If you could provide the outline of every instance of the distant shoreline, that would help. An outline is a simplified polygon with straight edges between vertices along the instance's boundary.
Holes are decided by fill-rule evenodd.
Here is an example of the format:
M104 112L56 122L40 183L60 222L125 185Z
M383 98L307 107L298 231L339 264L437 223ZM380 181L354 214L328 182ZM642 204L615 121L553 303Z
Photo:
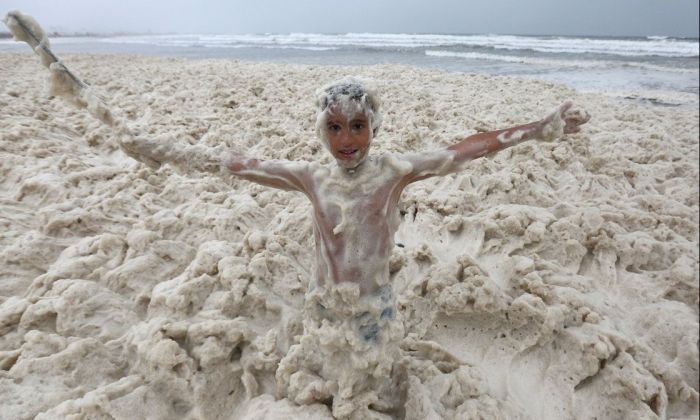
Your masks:
M664 39L669 39L681 41L698 41L700 38L694 37L689 37L658 35L632 35L626 36L604 35L563 35L541 34L537 35L531 34L496 34L504 36L513 36L529 38L540 38L545 37L601 39L651 39L655 38ZM167 36L188 35L175 33L131 32L97 33L93 32L71 33L66 33L52 32L48 34L49 38L73 38L106 37L135 36ZM452 33L400 33L403 35L434 35L457 36L464 36L485 35L466 33L462 34ZM247 33L235 33L231 34L221 33L207 33L199 35L288 35L292 33L269 34ZM10 32L0 32L0 39L8 39L13 37ZM341 33L311 33L315 35L344 35ZM376 35L384 35L392 33L366 33Z
M64 34L56 32L52 32L47 34L50 39L55 38L79 38L102 37L132 36L137 35L153 35L151 34L124 33L114 33L104 34L87 32L83 33L69 33ZM0 39L12 39L12 34L8 32L0 32Z
M49 38L71 37L92 37L97 36L99 35L89 33L81 34L67 35L63 35L56 32L53 32L48 34ZM0 39L10 39L12 38L12 34L8 32L0 32Z

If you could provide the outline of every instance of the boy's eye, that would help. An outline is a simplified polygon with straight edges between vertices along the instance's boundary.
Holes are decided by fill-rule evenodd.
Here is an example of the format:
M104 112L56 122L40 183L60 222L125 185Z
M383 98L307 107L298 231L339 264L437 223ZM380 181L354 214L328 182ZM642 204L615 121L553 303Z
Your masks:
M340 125L336 124L328 124L327 128L328 128L329 131L339 131L340 129Z
M351 127L356 130L360 130L364 128L364 124L362 123L356 123Z

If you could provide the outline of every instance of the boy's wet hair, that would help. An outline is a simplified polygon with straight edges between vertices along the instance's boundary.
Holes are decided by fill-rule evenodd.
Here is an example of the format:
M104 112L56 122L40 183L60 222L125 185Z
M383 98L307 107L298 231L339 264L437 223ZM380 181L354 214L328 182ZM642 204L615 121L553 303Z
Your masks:
M361 79L353 77L347 77L329 84L323 87L316 92L316 103L318 110L316 125L317 132L320 138L325 140L325 124L330 108L334 107L349 119L353 117L357 112L361 112L365 114L369 120L373 138L377 135L382 119L381 114L379 110L380 102L374 90L368 86L367 82Z

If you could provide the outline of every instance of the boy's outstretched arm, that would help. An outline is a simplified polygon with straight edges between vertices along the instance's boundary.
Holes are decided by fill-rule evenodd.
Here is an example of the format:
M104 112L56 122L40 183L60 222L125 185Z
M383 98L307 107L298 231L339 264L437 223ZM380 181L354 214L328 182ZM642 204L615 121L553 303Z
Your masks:
M454 159L457 163L481 157L488 154L493 153L529 140L535 140L552 141L564 135L580 131L580 126L588 121L590 117L587 112L581 109L573 108L571 102L567 101L561 105L557 109L542 120L501 130L480 133L470 136L446 149L456 152Z
M566 134L574 133L580 131L580 126L588 121L590 117L586 111L573 107L571 102L567 101L542 120L505 129L471 135L460 142L440 150L429 152L407 154L403 156L411 165L411 170L405 177L403 183L406 184L438 175L444 175L459 170L462 163L471 160L496 152L521 143L528 140L535 140L552 141Z
M190 145L172 141L164 138L150 139L124 135L120 140L119 144L128 155L146 164L155 169L166 163L178 168L182 173L197 171L220 175L229 173L260 184L281 189L299 191L308 195L311 190L310 183L311 176L308 163L283 160L262 160L248 157L237 152L229 152L225 146L210 147L202 145Z
M126 123L112 112L93 89L67 68L50 49L50 44L45 32L33 18L18 11L10 11L3 20L10 30L15 40L26 42L39 57L42 64L49 70L50 76L49 83L50 93L55 96L61 96L77 107L86 109L92 116L111 127L121 149L129 156L153 168L157 168L163 163L170 163L186 171L195 170L210 172L218 172L221 165L223 153L219 150L200 145L185 145L165 139L155 139L143 138Z
M231 173L237 176L259 184L286 190L293 190L303 192L308 195L311 192L309 164L305 162L300 162L281 160L263 160L246 156L240 153L232 152L224 159L223 163L226 169Z

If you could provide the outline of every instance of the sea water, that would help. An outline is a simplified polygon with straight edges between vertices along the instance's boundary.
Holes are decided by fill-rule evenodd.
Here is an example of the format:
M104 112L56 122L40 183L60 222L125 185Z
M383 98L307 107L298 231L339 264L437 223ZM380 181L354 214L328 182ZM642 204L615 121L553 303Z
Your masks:
M51 42L56 53L86 52L97 53L129 53L197 58L229 58L290 63L343 65L400 64L442 69L450 71L524 77L566 84L581 91L594 91L631 100L643 101L657 105L698 105L699 68L698 39L655 36L639 37L539 36L483 34L462 35L448 34L394 34L354 33L338 34L291 33L285 34L186 34L54 37ZM0 39L0 51L26 51L26 45Z

